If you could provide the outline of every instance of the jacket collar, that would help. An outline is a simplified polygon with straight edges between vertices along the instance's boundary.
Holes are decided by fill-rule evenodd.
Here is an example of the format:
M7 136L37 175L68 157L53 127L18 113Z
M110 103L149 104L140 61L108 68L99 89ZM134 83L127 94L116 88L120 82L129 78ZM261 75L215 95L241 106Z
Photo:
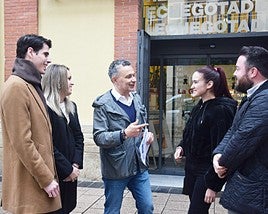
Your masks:
M110 91L108 91L102 96L102 100L101 102L106 106L106 110L113 113L122 115L123 118L128 120L130 122L129 118L125 111L118 105L115 103L112 97L112 95ZM134 92L132 93L133 97L134 106L136 111L136 115L139 115L141 110L140 111L141 104L136 96L136 93Z
M263 84L259 86L259 87L253 94L248 97L249 101L251 99L257 94L264 90L268 89L268 81L266 80Z

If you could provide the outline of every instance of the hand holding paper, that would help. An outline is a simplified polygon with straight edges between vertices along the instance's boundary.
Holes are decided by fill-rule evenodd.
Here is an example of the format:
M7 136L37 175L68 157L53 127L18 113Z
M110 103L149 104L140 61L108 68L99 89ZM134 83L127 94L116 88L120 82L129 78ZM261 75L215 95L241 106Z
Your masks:
M144 164L145 166L146 164L146 159L147 153L151 143L153 142L153 134L147 130L149 129L147 128L146 127L143 133L143 138L141 143L139 149L141 155L141 159Z

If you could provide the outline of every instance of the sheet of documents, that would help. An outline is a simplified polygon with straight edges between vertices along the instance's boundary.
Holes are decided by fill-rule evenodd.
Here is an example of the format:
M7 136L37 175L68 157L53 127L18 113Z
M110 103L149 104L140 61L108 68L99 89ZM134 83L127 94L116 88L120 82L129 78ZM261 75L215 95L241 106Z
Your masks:
M148 132L148 128L145 128L145 129L143 133L143 138L140 145L139 150L141 155L141 159L144 164L145 166L146 164L146 159L148 150L150 146L150 144L147 144L147 142L149 137Z

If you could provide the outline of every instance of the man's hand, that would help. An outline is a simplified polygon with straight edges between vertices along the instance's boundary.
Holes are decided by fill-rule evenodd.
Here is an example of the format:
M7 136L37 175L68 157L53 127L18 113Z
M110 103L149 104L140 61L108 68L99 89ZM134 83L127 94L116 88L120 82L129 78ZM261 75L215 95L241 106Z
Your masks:
M125 133L127 137L135 137L139 136L142 132L144 127L149 125L148 123L140 124L138 124L138 120L136 120L136 121L132 123L125 129Z
M47 193L49 197L53 197L54 198L60 195L59 185L54 179L48 186L43 189L47 192Z
M215 156L214 154L213 161L213 166L215 171L218 175L219 178L223 178L225 177L227 172L227 168L223 167L225 166L220 166L219 164L219 160L222 155L220 154L216 154Z
M154 136L152 132L148 132L148 137L147 144L152 144L154 141Z

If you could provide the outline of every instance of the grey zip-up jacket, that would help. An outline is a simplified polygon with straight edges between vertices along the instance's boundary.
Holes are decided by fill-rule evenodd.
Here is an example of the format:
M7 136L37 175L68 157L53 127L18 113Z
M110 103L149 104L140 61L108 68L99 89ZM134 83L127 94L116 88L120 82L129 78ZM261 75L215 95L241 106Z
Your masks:
M114 100L110 90L104 94L100 96L94 101L92 105L94 109L93 126L93 138L97 146L100 146L101 169L103 178L112 179L120 179L135 175L148 169L142 162L140 156L139 148L142 138L142 134L137 137L132 137L125 140L121 139L121 130L125 129L131 123L128 116L125 112ZM147 114L145 106L142 104L140 96L136 93L133 93L133 100L136 112L136 117L139 121L139 125L147 121Z

